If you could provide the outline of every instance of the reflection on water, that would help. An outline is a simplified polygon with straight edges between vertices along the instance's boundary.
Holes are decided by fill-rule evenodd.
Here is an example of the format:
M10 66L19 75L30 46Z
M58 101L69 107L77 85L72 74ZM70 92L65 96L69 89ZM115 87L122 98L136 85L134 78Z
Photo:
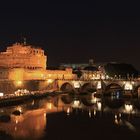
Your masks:
M11 121L7 123L5 123L1 122L0 125L0 130L6 131L9 134L16 138L28 138L30 137L31 139L36 138L38 138L42 136L43 135L43 131L45 127L46 123L46 113L44 116L44 113L42 109L37 109L39 110L32 111L28 111L24 114L19 116L11 115Z
M121 139L124 136L130 138L131 133L134 139L135 136L140 136L140 101L137 99L122 99L102 98L98 98L91 95L79 95L73 96L75 95L62 94L64 95L50 96L44 99L28 101L27 103L19 106L0 108L0 116L10 116L10 120L6 121L0 120L0 138L5 138L6 139L9 135L8 139L51 139L60 139L62 140L69 135L68 139L75 139L81 137L81 139L87 138L91 138L91 134L93 130L95 132L94 137L100 138L101 131L104 136L109 136L115 140L115 135L119 135ZM114 132L109 134L108 135L108 131ZM71 134L68 134L68 131L71 131ZM16 111L18 113L12 113ZM72 137L75 136L75 138Z

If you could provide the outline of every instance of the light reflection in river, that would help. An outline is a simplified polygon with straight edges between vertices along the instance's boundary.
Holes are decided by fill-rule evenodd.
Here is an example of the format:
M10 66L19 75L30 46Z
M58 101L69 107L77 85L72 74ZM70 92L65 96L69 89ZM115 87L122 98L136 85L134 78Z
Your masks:
M44 110L40 109L33 111L28 111L24 114L19 116L11 115L11 121L7 123L2 123L1 121L0 126L0 130L4 130L5 131L9 134L16 138L32 138L30 139L38 138L42 136L46 125L46 116L44 116Z
M58 95L60 96L49 97L45 99L35 100L31 101L31 103L20 105L21 106L9 107L1 108L0 111L0 115L10 115L11 120L8 122L4 122L0 121L0 131L4 131L9 135L16 139L21 139L19 138L26 139L41 139L41 138L46 136L46 132L48 131L46 126L47 126L48 119L47 115L50 114L61 112L65 112L65 113L67 117L71 117L75 110L80 113L81 112L86 114L85 112L87 112L87 117L91 119L96 118L100 118L109 113L112 116L110 120L111 121L116 125L121 126L119 127L125 126L129 128L131 130L137 130L134 125L130 122L132 117L133 118L136 114L136 116L140 116L139 108L140 106L140 101L138 100L129 101L128 105L128 101L122 100L124 101L117 99L113 100L109 98L105 99L97 98L89 95L87 96L80 96ZM11 112L18 110L23 113L19 114L21 115L16 115ZM139 133L140 132L140 128L138 128Z

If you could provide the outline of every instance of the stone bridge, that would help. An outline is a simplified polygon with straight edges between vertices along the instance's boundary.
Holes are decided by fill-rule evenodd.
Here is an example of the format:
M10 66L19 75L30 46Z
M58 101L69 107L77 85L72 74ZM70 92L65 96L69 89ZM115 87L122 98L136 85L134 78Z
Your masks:
M140 93L140 80L125 80L119 79L109 80L111 79L107 80L102 80L98 79L100 80L55 80L57 81L57 85L59 89L59 90L64 91L71 91L77 89L83 92L90 90L99 90L104 92L108 92L112 90L116 90L129 91L137 93Z
M14 93L16 90L21 89L27 89L30 91L36 91L41 90L39 91L46 90L57 90L69 92L71 91L80 92L92 92L99 91L104 93L108 93L112 91L119 91L117 90L124 91L134 93L139 93L140 96L140 80L130 80L118 79L114 79L112 80L108 79L102 80L104 79L94 80L80 80L72 79L74 80L58 79L47 79L45 80L40 80L18 81L0 80L0 92L2 92L6 94Z

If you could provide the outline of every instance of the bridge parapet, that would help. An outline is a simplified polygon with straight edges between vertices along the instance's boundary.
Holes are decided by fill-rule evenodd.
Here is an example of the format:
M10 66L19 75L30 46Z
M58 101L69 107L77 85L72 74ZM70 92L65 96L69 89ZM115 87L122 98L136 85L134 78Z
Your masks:
M58 84L59 86L59 90L60 88L63 84L68 83L71 85L72 85L73 88L81 88L83 85L88 83L94 86L95 87L97 88L95 89L101 89L103 90L108 86L112 84L114 84L118 85L124 90L133 90L138 86L140 86L140 80L135 79L135 80L114 79L106 79L102 80L102 79L89 80L85 79L87 80L71 79L57 79Z

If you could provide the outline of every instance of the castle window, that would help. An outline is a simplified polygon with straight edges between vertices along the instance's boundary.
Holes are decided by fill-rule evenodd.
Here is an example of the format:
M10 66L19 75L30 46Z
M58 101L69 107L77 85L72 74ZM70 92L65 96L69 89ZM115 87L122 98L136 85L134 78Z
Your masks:
M35 49L33 52L34 56L36 53Z

